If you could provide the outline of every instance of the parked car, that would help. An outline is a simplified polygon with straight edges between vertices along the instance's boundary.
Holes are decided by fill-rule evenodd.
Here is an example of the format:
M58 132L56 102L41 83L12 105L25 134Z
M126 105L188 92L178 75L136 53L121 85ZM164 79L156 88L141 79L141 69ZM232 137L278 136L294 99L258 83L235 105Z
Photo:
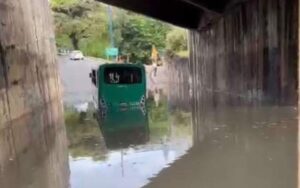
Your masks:
M83 60L84 58L83 53L80 51L72 51L70 55L70 59L73 60Z

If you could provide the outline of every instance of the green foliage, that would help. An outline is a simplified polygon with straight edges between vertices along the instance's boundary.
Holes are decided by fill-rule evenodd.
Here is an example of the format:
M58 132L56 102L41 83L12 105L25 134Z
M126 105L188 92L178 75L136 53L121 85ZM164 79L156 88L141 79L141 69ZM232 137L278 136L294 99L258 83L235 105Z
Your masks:
M167 50L169 50L173 52L176 52L187 51L187 34L186 30L180 28L174 27L171 32L168 33L167 36L166 40Z
M108 42L107 35L107 26L105 8L103 4L90 0L53 0L51 4L55 19L56 43L59 48L79 49L83 51L85 55L92 56L100 57L104 57L103 51L105 47Z
M72 49L73 47L70 39L68 35L64 34L60 34L62 35L56 35L56 43L59 48L68 49Z
M116 29L118 33L119 31L120 37L118 43L117 43L119 47L122 54L130 55L131 62L140 62L145 63L149 62L151 54L151 50L153 45L159 49L165 49L165 41L167 33L169 29L168 25L164 23L148 18L138 15L129 13L123 11L118 14L116 21Z
M95 37L96 38L90 37L92 38L82 39L80 43L80 48L84 54L88 54L89 56L96 57L100 57L104 58L105 56L105 50L107 47L109 45L107 40L105 39L107 38Z
M51 0L50 3L51 7L56 8L56 7L67 6L73 5L79 2L81 0Z
M58 48L77 49L81 50L85 55L105 58L105 49L110 46L108 23L107 6L96 1L92 0L52 0L51 5L55 19L55 23L56 41ZM130 62L150 63L151 50L153 45L160 51L164 51L166 47L175 52L187 50L185 30L172 27L162 22L123 10L114 7L112 11L113 17L113 36L115 43L115 47L117 47L122 55L130 55Z

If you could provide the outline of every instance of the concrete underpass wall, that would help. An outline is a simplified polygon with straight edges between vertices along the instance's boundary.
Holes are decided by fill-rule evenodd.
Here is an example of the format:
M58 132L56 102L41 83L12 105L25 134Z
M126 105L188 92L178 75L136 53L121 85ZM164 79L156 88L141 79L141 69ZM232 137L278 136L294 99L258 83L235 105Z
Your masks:
M202 100L206 103L211 102L211 106L226 105L235 105L259 103L296 104L297 98L297 69L298 11L298 5L297 0L253 0L239 5L228 11L221 18L211 25L198 31L190 31L190 47L191 55L190 70L192 74L194 105L204 104L198 101Z
M56 52L51 13L47 0L1 0L0 5L0 84L0 130L7 126L7 122L14 119L19 118L24 115L31 112L38 107L42 106L60 97L60 92L56 58Z
M169 104L171 108L171 110L176 110L176 109L188 111L190 110L190 82L189 84L190 78L189 69L188 58L173 57L174 58L167 58L167 62L168 76L168 88L169 86L168 92Z

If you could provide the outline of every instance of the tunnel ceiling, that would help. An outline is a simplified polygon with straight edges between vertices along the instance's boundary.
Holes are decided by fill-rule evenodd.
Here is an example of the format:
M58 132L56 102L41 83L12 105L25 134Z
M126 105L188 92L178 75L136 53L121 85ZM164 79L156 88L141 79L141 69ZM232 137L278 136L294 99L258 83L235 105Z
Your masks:
M203 27L211 22L223 13L228 7L245 0L96 0L98 1L129 10L146 15L151 17L183 27L191 29L195 29Z

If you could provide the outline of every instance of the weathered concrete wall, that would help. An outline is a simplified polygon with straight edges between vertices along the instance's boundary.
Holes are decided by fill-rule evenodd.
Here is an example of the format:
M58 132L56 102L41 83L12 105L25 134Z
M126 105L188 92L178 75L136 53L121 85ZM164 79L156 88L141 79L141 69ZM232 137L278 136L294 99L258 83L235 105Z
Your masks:
M172 110L173 109L190 110L190 83L189 62L188 58L172 57L169 58L167 58L167 61L168 79L169 77L168 86L169 87L168 92L169 104Z
M52 28L52 18L48 2L48 0L1 0L0 3L0 89L0 131L9 125L9 121L14 120L31 112L40 107L60 98L60 87L56 59L56 52L54 36Z
M198 106L202 104L210 102L211 106L222 105L235 105L259 103L296 104L297 98L297 69L298 11L298 0L253 0L241 4L228 11L224 16L215 23L199 31L192 31L190 34L191 60L190 69L192 76L194 105Z

